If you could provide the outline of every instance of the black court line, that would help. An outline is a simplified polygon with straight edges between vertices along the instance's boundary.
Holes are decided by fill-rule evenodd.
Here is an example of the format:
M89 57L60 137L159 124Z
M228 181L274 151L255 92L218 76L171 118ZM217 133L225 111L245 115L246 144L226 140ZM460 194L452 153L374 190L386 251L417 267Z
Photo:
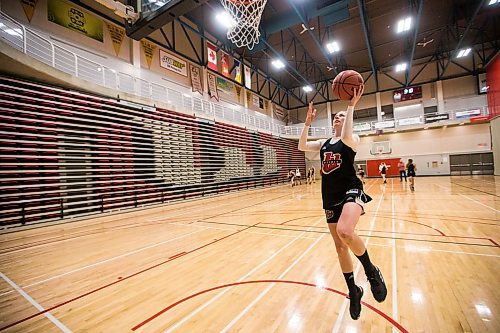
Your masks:
M456 185L463 187L479 192L483 193L497 197L500 197L499 195L495 194L480 190L476 189L472 187L467 186L453 182L450 182L451 184Z
M398 237L392 237L382 236L363 234L358 234L358 236L387 239L404 240L410 241L425 242L438 243L459 245L476 246L486 247L499 248L500 246L494 245L483 244L471 243L457 242L434 240L426 240L410 238ZM268 227L260 225L254 225L249 228L265 229L285 231L290 231L311 233L320 234L330 234L330 231L320 231L297 229L290 228ZM221 222L209 221L196 221L198 222L214 224L227 225L237 226L244 227L248 227L248 225L232 223ZM487 240L485 237L485 241Z

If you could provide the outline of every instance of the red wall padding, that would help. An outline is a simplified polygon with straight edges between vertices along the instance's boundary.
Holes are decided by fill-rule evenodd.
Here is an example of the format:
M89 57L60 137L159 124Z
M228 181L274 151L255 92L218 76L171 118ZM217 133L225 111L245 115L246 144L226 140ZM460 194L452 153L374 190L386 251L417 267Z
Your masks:
M367 161L367 176L369 177L373 177L380 176L379 167L379 165L384 161L386 165L390 166L387 171L386 176L399 176L399 171L397 165L400 159L401 158L391 158L389 159L383 159L371 160Z
M487 94L488 104L489 110L491 117L500 116L500 55L497 54L493 61L488 65L486 74L487 80L487 85L489 86Z

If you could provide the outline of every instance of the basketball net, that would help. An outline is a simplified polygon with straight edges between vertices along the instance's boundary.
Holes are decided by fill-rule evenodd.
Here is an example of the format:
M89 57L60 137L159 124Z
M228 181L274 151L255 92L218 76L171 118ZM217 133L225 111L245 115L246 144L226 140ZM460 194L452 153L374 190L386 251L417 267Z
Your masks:
M227 38L233 42L238 47L246 47L251 51L255 45L259 43L260 32L258 28L260 23L262 12L268 0L220 0L224 8L231 16L235 20L235 24L227 31Z

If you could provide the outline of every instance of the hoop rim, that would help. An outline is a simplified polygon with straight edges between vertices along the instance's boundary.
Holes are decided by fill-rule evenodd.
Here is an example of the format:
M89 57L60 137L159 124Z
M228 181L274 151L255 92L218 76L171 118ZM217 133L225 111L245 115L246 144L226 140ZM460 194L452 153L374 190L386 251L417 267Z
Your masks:
M265 0L225 0L232 3L235 5L249 5L253 4L257 2L261 2Z

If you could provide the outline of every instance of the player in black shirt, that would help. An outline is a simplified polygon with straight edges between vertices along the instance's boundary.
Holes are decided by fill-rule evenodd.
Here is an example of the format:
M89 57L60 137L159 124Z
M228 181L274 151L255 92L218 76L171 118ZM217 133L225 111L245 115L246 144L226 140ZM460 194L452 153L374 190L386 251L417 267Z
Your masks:
M364 213L363 204L373 200L363 192L363 184L357 176L354 166L354 159L359 141L359 136L353 133L353 116L354 108L363 93L364 86L358 91L354 90L354 96L351 100L346 111L338 112L334 117L333 126L336 134L330 139L307 142L308 129L316 115L316 110L313 111L313 103L310 102L304 128L299 141L299 150L320 152L322 183L322 199L328 225L331 234L334 240L340 264L349 290L350 308L350 314L353 319L358 319L361 311L361 299L363 295L363 289L355 284L353 270L353 265L349 250L350 249L361 262L370 283L374 298L379 302L385 301L387 289L380 270L371 263L367 250L363 241L355 232L355 227L360 217Z
M414 179L416 176L416 172L415 172L417 169L415 164L412 159L409 159L406 167L408 176L410 180L410 187L411 191L414 191Z

